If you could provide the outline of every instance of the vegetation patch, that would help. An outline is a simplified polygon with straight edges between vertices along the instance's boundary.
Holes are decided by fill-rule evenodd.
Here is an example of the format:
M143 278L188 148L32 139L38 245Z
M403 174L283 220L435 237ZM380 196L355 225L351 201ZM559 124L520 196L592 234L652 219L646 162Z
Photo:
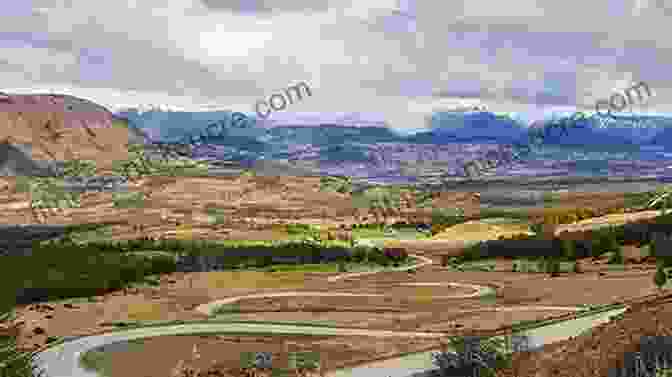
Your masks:
M214 271L205 273L204 277L208 288L256 288L260 289L269 288L278 288L293 289L305 287L306 277L306 273L301 271L265 272L255 271Z
M20 351L17 345L16 336L12 334L0 334L0 375L10 377L39 377L44 376L44 370L38 367L36 361L37 353ZM4 311L0 313L0 329L13 327L11 323L15 318L14 313Z

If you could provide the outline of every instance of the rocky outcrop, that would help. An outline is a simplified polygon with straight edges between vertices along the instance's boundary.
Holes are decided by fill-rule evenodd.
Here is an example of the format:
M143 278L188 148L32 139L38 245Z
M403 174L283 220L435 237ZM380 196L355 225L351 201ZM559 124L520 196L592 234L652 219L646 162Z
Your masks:
M31 153L30 151L31 147L23 145L14 145L5 141L0 144L0 176L50 176L56 173L52 162L52 164L34 160L30 157Z

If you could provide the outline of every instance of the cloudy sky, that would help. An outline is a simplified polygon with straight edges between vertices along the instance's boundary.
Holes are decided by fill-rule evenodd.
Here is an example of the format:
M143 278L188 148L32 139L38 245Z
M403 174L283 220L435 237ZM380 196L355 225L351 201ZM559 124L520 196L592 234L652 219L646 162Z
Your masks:
M85 97L111 108L144 104L160 104L189 109L205 107L253 113L254 103L299 82L308 83L313 94L271 115L271 120L300 119L357 119L385 123L394 128L416 129L423 127L429 113L463 106L485 105L494 112L518 112L532 121L551 111L594 109L594 103L643 80L655 93L644 106L632 105L631 112L672 112L672 40L669 36L672 6L668 0L486 0L169 0L6 0L0 10L0 74L4 90L23 93L53 91Z

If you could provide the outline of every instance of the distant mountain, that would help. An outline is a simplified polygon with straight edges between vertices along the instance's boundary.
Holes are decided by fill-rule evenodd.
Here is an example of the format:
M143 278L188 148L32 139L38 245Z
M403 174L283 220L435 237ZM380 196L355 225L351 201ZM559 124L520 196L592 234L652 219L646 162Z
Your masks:
M250 128L236 129L231 126L231 111L193 112L127 109L114 115L125 119L139 133L154 141L172 142L179 141L190 132L203 132L209 124L220 121L225 127L219 136L209 138L209 146L195 148L195 157L236 161L247 164L263 161L264 166L280 161L272 170L282 171L286 165L309 171L316 169L333 174L363 176L416 175L464 175L461 166L466 162L491 155L496 152L498 145L527 144L529 127L548 127L553 121L548 120L527 124L508 115L494 114L486 111L470 112L439 112L431 117L428 128L414 133L404 134L380 125L358 125L331 123L299 124L277 121L259 123L250 116ZM604 152L602 160L612 152L631 151L633 147L653 142L663 145L672 144L665 127L672 122L668 117L615 117L606 122L593 119L570 122L567 134L563 134L556 129L546 135L542 148L557 146L567 150L553 158L565 160L573 156L571 150L583 153L593 150ZM499 174L506 174L513 169L520 169L520 165L507 164L497 170ZM532 153L530 161L541 157Z

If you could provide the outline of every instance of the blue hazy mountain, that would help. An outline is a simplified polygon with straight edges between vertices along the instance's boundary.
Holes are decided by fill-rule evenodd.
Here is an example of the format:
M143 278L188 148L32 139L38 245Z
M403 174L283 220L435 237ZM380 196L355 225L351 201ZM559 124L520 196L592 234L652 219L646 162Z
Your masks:
M406 138L407 142L439 144L462 143L488 143L509 144L520 141L526 137L526 128L520 123L507 116L496 115L488 112L474 112L470 113L452 112L442 112L433 114L429 131L419 132Z
M412 133L402 133L393 129L376 125L359 126L347 126L339 124L302 125L273 123L269 128L260 127L254 117L250 116L248 129L232 128L230 111L185 112L175 111L156 111L140 112L130 109L115 114L141 130L155 141L173 142L181 140L185 134L205 131L208 125L218 121L225 126L218 137L212 137L207 141L215 148L199 150L201 156L242 161L273 160L314 161L325 167L347 164L372 166L371 171L389 172L399 168L398 161L412 164L416 161L446 160L458 153L466 153L464 159L473 159L473 152L452 152L451 144L472 144L481 145L522 143L527 145L529 127L549 127L554 122L567 121L567 135L554 128L546 135L541 150L557 146L564 151L560 154L553 154L552 160L571 158L573 151L586 152L590 151L629 152L644 145L672 146L672 118L657 116L617 116L605 123L596 119L572 121L558 116L529 125L511 116L486 112L440 112L433 115L428 128ZM456 156L451 164L463 157Z

